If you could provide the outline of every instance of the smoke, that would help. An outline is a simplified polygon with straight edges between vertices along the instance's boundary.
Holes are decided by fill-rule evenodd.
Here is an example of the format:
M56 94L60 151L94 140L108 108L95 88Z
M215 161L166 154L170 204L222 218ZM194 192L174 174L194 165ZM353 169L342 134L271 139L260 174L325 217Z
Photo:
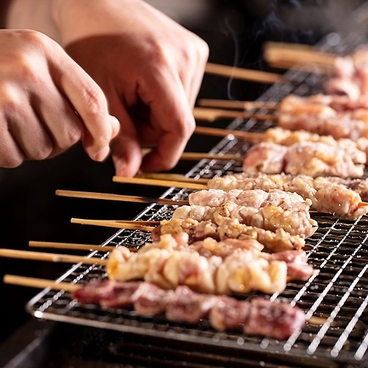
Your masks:
M262 51L263 45L266 41L284 42L314 45L329 33L347 33L357 31L357 26L350 16L359 5L365 1L361 0L268 0L242 1L238 0L236 4L232 2L232 11L224 15L222 29L227 36L227 41L233 44L232 65L238 67L275 72L263 59ZM227 96L231 99L237 99L252 98L262 93L269 87L250 83L241 83L231 78L227 82Z

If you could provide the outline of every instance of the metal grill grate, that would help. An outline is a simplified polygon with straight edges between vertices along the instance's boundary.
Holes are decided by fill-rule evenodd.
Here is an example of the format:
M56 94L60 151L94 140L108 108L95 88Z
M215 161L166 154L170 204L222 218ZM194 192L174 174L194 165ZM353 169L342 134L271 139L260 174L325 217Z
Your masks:
M321 317L324 323L318 324L308 323L301 332L297 332L286 341L281 342L274 340L248 336L235 332L226 333L214 331L206 320L194 325L168 322L162 315L148 318L139 317L133 310L108 309L104 310L97 306L81 306L66 292L45 289L31 300L27 306L29 312L39 318L61 321L133 333L178 342L210 347L230 352L232 357L240 355L263 360L270 359L275 363L302 366L331 367L364 364L368 356L368 249L367 245L368 231L368 217L363 217L355 221L344 220L328 215L314 213L313 217L320 223L317 232L307 240L307 250L309 261L319 272L306 282L291 282L281 295L273 294L272 299L281 298L304 309L308 317ZM303 72L288 72L290 83L272 86L259 100L279 100L291 93L305 95L319 92L324 77ZM241 163L210 160L203 160L188 173L189 178L210 178L227 174L241 172ZM75 265L59 280L76 283L84 283L96 278L107 278L103 266ZM138 231L122 230L106 241L105 245L121 245L126 244L140 246L150 240L150 234ZM242 154L250 147L234 138L226 137L210 152L217 153L225 153ZM150 205L138 217L143 220L155 220L169 219L174 209L169 206ZM251 131L262 131L271 126L271 122L259 123L252 119L245 121L236 119L229 125L229 129L239 129ZM185 199L191 191L183 189L171 188L163 195L168 198ZM337 46L346 52L362 41L354 35ZM90 257L107 257L109 253L97 252L90 253Z

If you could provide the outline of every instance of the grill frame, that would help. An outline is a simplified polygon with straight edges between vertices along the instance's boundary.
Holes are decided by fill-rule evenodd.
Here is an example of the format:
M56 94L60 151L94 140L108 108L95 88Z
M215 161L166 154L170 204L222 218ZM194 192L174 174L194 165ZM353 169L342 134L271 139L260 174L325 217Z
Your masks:
M339 219L331 215L313 214L313 218L318 221L319 227L315 234L306 240L309 262L320 271L306 282L291 282L281 295L276 294L269 296L272 300L281 299L303 308L309 317L324 317L326 322L320 326L308 324L301 332L297 331L286 341L247 336L237 332L218 332L211 328L207 320L195 325L168 322L162 315L149 318L138 317L133 310L109 309L104 310L97 306L84 306L77 303L68 292L44 289L27 303L26 310L37 318L70 323L140 335L192 345L196 348L202 347L219 349L232 356L252 356L254 360L265 361L270 360L275 363L310 367L334 367L364 364L368 358L368 317L364 317L368 309L368 230L368 216L352 221ZM304 95L322 92L323 76L300 71L290 71L285 74L288 78L289 83L273 85L258 99L262 101L273 100L279 101L290 93ZM241 163L202 159L186 176L193 178L210 178L227 174L241 172ZM96 278L101 279L108 278L102 266L77 264L73 266L56 281L83 284ZM102 245L126 245L139 247L150 240L150 235L141 231L119 230ZM332 48L336 52L346 53L362 43L361 35L351 34L343 38L334 34L326 37L321 44L322 49ZM242 154L249 148L250 144L238 141L235 137L228 136L220 141L210 153ZM160 220L169 219L175 207L151 204L134 219L145 220ZM235 119L227 128L258 132L261 132L274 125L269 121L260 123L252 119L247 120ZM161 196L166 198L185 199L193 191L185 189L170 188ZM109 252L95 251L88 254L88 257L107 258ZM246 301L259 294L253 293L245 297ZM256 112L266 112L263 108Z

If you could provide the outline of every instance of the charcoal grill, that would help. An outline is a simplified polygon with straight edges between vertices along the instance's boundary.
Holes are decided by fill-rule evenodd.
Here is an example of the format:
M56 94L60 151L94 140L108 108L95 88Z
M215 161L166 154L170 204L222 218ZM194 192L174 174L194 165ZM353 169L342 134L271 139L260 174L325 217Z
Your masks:
M287 341L282 341L245 335L237 332L216 332L205 319L196 325L169 322L162 316L146 318L137 315L133 310L115 309L102 309L98 306L78 304L68 292L46 289L37 294L26 306L28 312L38 318L122 332L136 336L136 343L131 345L129 349L149 348L143 342L150 339L149 351L155 351L162 342L170 347L168 351L175 352L175 346L180 345L184 360L192 355L208 358L216 352L228 360L213 360L214 365L237 366L247 362L248 366L276 366L323 367L368 366L368 216L353 221L337 218L331 215L314 213L313 217L320 225L315 234L306 241L309 262L319 271L306 282L290 282L283 293L270 296L272 300L281 299L302 308L311 320L302 331L296 331ZM321 92L325 76L301 71L287 71L288 82L274 85L258 99L278 101L291 93L306 95ZM202 160L186 174L192 178L211 178L241 171L241 164L233 161ZM104 266L76 264L60 277L57 281L82 284L97 278L107 278ZM345 37L335 34L326 37L320 45L321 49L331 49L335 52L346 53L364 42L361 34L350 34ZM120 230L102 245L126 245L139 247L150 240L150 234L140 231ZM246 144L229 135L213 148L211 153L228 153L242 155L250 146ZM135 218L141 220L162 220L171 218L174 207L152 204ZM271 121L258 122L253 119L246 120L236 119L227 128L261 132L274 125ZM191 192L187 189L168 188L162 196L167 198L186 199ZM108 252L94 251L87 256L98 258L108 258ZM118 344L113 347L115 354L125 356L127 350ZM193 353L184 353L183 346L192 349ZM258 294L254 293L246 297L250 299ZM262 109L256 112L269 112ZM322 323L314 322L318 318Z

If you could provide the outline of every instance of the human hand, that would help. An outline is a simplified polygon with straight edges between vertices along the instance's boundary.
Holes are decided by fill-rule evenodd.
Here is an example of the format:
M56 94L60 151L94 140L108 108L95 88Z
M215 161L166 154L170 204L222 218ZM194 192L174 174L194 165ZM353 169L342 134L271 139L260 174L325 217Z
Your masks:
M109 141L118 134L119 124L116 118L108 114L107 103L102 91L89 75L76 63L72 60L58 44L46 36L38 32L26 30L0 30L0 167L9 168L18 166L25 160L39 160L54 157L74 145L77 141L82 140L85 150L92 159L99 161L103 160L109 153Z
M121 126L119 134L110 145L117 175L126 176L133 176L139 171L160 171L170 169L177 163L195 127L192 111L201 83L208 56L208 46L204 41L143 1L137 0L83 0L75 1L63 0L54 2L54 17L61 44L67 51L95 80L103 90L107 98L110 112L119 119ZM152 147L151 152L142 158L142 147Z

